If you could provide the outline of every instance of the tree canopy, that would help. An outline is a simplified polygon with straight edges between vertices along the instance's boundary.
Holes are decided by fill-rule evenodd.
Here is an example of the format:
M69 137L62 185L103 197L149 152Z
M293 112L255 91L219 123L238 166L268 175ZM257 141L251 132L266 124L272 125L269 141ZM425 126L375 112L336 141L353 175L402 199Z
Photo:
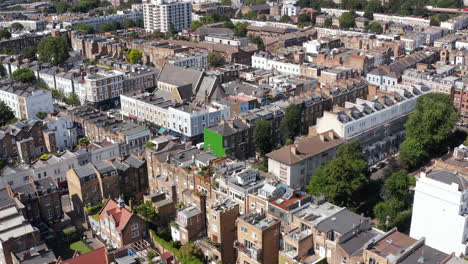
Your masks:
M383 28L380 23L376 22L374 22L369 25L368 25L367 29L372 32L377 33L379 34L383 32Z
M35 81L36 78L33 70L29 68L19 68L13 72L12 75L12 79L19 81L23 83L26 83Z
M16 22L12 24L11 23L11 27L15 29L20 30L24 28L24 27L21 23L17 22Z
M454 107L450 99L449 95L438 93L429 93L418 98L415 109L405 124L406 137L400 149L400 159L409 167L415 168L422 164L426 159L435 155L446 152L446 144L448 139L452 132L458 117Z
M95 8L99 7L99 1L95 0L81 0L77 2L76 3L68 9L73 12L77 12L86 13Z
M126 54L127 61L132 64L136 64L136 63L140 62L143 56L142 52L136 49L131 49L129 53Z
M84 31L89 34L93 34L95 31L94 27L90 25L84 24L78 24L74 26L75 31L76 30L79 30Z
M339 24L341 28L346 28L346 29L350 28L355 27L355 16L353 13L349 12L346 12L342 14L339 19Z
M336 159L331 161L316 169L311 178L307 188L310 193L314 195L323 195L326 200L339 206L344 206L356 211L361 205L362 200L361 193L368 182L368 166L363 154L359 141L353 141L338 148L338 154Z
M55 7L58 14L62 14L67 12L70 7L70 5L65 1L61 1L57 3L56 3Z
M301 119L300 121L301 115L300 110L298 106L294 104L290 104L286 109L285 115L283 120L280 126L280 130L283 138L285 140L289 139L294 140L294 138L300 134L301 124Z
M254 129L254 140L256 149L260 154L262 156L269 152L273 149L273 147L271 139L271 123L265 120L260 120L256 125Z
M6 29L1 29L0 32L0 39L7 39L11 38L11 33Z
M244 23L239 23L235 24L234 30L234 34L239 37L246 37L247 35L247 28L249 25L249 23L247 22L242 22Z
M100 33L110 32L114 30L113 26L111 26L113 25L108 23L104 23L100 25L99 28Z
M5 102L1 101L0 102L0 126L3 126L9 123L16 118L12 110Z
M400 170L393 173L385 180L384 187L384 196L385 200L377 204L374 208L374 215L379 221L379 228L387 230L396 226L400 231L405 231L409 226L410 217L407 216L408 212L412 213L409 209L412 203L411 199L412 195L410 191L410 187L413 183L414 179L404 170Z
M146 220L150 222L153 222L157 220L159 216L158 217L158 213L156 209L151 201L146 201L135 207L135 212Z
M37 50L35 46L26 46L21 50L20 54L25 57L31 59L35 59L36 57Z
M38 50L39 60L43 62L47 62L56 65L64 63L69 57L69 48L68 41L66 36L48 36L50 37L43 38L40 42L38 46Z
M219 67L223 66L226 62L225 63L225 58L218 52L213 52L208 55L208 63L210 67Z
M284 23L288 23L292 22L291 16L290 18L288 15L285 15L281 16L281 17L279 21L280 22Z
M128 28L135 27L136 25L135 21L131 19L128 18L123 21L123 26L124 28Z

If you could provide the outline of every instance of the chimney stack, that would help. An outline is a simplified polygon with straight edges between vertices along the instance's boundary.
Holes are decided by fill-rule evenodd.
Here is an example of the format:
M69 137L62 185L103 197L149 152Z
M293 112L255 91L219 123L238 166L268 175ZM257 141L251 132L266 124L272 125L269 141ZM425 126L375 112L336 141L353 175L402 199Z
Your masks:
M298 154L297 149L297 145L296 144L292 144L291 147L291 152L296 155Z

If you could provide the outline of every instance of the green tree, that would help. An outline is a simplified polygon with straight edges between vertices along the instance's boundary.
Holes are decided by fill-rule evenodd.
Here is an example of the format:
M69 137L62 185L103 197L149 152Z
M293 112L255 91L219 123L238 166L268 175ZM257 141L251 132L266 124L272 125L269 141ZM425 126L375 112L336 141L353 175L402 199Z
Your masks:
M34 59L36 58L37 50L35 46L26 46L21 50L20 54L25 57L30 59Z
M76 24L75 26L74 24L74 29L77 30L85 31L88 34L93 34L95 31L94 27L90 25L84 24Z
M440 21L436 19L432 18L430 20L430 26L440 26Z
M17 22L16 22L12 24L11 23L11 27L14 29L18 30L22 30L24 27L21 23Z
M300 134L301 124L301 111L298 106L292 103L286 108L285 116L280 126L280 130L283 138L284 140L289 139L294 140L294 138Z
M249 25L249 23L248 22L244 22L242 23L237 23L234 28L234 34L239 37L246 37L247 33L247 28Z
M377 33L379 34L383 32L383 29L380 23L376 22L373 22L373 23L367 26L367 29L372 32Z
M408 164L418 164L413 161L419 161L423 157L430 157L446 152L446 144L448 139L452 132L458 117L449 95L438 93L430 93L421 96L418 98L415 109L405 124L406 137L405 141L402 145L402 161ZM412 157L414 159L404 159ZM411 147L415 147L412 151ZM424 150L426 153L424 156Z
M9 123L16 118L13 112L9 106L2 101L0 101L0 126L3 126Z
M400 150L399 157L402 162L409 168L417 168L424 164L428 160L429 156L427 151L424 145L416 139L408 138L400 145Z
M463 144L463 145L468 146L468 135Z
M271 123L267 121L263 120L260 120L256 125L254 129L254 139L255 145L257 152L259 152L261 156L264 156L265 154L270 152L273 148L272 142L271 139Z
M223 26L224 28L228 28L232 29L236 27L235 26L231 21L227 21L225 22L224 22Z
M375 217L379 220L378 228L383 229L387 231L396 225L396 220L399 214L404 208L404 203L395 198L389 200L378 203L374 208L374 213Z
M100 1L99 4L100 7L107 7L113 5L108 1Z
M231 6L232 5L232 1L230 0L221 0L221 2L220 2L222 6Z
M250 41L251 42L257 45L259 49L260 50L264 50L265 48L265 46L261 37L259 36L255 36L250 34L248 37Z
M203 260L204 258L204 254L200 247L198 247L195 243L190 241L190 242L183 244L179 251L182 261L182 262L191 263L186 261L194 257L200 260Z
M310 193L314 195L323 195L326 200L339 206L344 206L356 211L360 207L364 197L361 197L361 193L368 182L368 165L362 153L362 149L359 141L353 141L340 147L339 146L337 158L316 169L312 176L309 184L307 188Z
M385 180L384 187L385 194L387 198L395 198L401 201L407 201L410 195L410 189L411 177L406 170L400 170L393 173Z
M223 56L218 52L213 52L208 55L208 63L210 67L214 67L214 68L223 66L225 64L225 60Z
M292 20L288 15L284 15L280 18L279 22L288 23L292 22Z
M56 11L58 14L62 14L67 12L70 7L68 3L65 1L61 1L57 3L55 7L56 7Z
M248 19L256 19L257 17L257 13L254 11L249 11L247 14L243 15L243 18Z
M0 32L0 39L7 39L11 38L11 33L6 29L1 29Z
M45 119L47 117L48 113L46 112L38 112L36 115L37 118L41 120Z
M69 57L69 48L68 41L66 36L58 36L54 37L50 35L49 37L43 38L40 42L38 46L38 50L39 60L43 62L47 62L56 65L64 63Z
M157 211L151 201L147 201L135 207L135 212L146 220L150 222L156 222L159 216Z
M353 13L349 12L346 12L342 14L339 19L339 24L341 28L345 28L346 29L350 28L355 27L355 16Z
M65 94L64 96L63 90L57 89L53 89L52 92L52 98L53 98L59 101L64 101L65 99Z
M139 63L143 56L142 52L136 49L131 49L129 53L127 54L126 55L127 61L132 64L133 64Z
M368 18L366 19L372 20L374 19L373 12L368 10L367 9L363 15L363 17Z
M129 19L128 18L124 20L123 23L124 28L128 28L135 27L136 25L134 21L135 20Z
M99 29L100 33L110 32L114 30L113 26L111 24L107 23L104 23L100 25Z
M202 26L203 26L203 23L201 21L197 20L196 20L194 21L190 24L190 27L193 32L194 31L195 31Z
M112 27L113 31L122 29L122 27L120 23L116 21L112 22Z
M81 104L79 99L78 95L74 93L70 93L70 95L68 97L64 98L64 102L69 105L74 106L79 106Z
M2 64L0 64L0 77L4 77L6 74L6 70Z
M327 18L326 20L325 18L324 25L324 26L328 28L332 26L333 24L333 23L331 18Z
M12 79L19 81L23 83L26 83L35 81L36 77L35 76L34 71L29 68L19 68L13 72L12 75Z
M71 8L70 6L70 11L75 12L87 13L88 12L92 9L94 9L98 7L99 5L99 1L95 0L82 0L78 2L76 2Z
M302 24L307 24L307 25L311 23L311 17L309 13L303 13L298 16L298 22Z

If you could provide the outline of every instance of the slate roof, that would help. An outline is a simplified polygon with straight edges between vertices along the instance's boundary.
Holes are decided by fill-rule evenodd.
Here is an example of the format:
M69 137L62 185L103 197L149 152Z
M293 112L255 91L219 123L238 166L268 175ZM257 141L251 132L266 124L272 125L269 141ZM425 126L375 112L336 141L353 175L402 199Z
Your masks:
M353 236L349 239L341 243L340 244L341 248L350 256L358 256L362 255L362 253L364 245L379 234L380 233L373 229L369 230L366 230L362 231L356 235Z
M87 164L74 169L76 174L79 178L83 178L88 176L95 175L95 172L92 164L89 163Z
M172 65L173 64L166 64L161 71L158 80L160 82L166 83L178 86L184 86L182 85L192 84L192 89L193 91L202 76L204 72L188 68L184 68Z
M330 231L334 231L342 235L347 233L354 228L352 226L357 226L365 220L364 217L352 212L345 208L337 213L330 216L318 224L317 223L317 228L320 232L324 232L326 233Z
M448 255L438 250L433 248L426 245L423 245L411 253L408 257L407 257L402 261L398 263L403 264L411 264L418 263L431 264L435 264L444 263L441 261L445 259L449 256ZM423 260L423 262L420 261Z
M451 185L453 183L457 184L459 187L459 191L463 191L468 189L468 181L461 175L455 174L450 171L444 170L435 170L437 171L432 171L426 175L427 177L440 182Z

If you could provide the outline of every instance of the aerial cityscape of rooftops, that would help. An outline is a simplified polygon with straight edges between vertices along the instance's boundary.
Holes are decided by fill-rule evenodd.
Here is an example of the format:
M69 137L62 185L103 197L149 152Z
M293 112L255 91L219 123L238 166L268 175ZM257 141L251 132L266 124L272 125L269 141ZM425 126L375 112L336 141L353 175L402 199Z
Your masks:
M468 264L468 0L0 0L0 264Z

